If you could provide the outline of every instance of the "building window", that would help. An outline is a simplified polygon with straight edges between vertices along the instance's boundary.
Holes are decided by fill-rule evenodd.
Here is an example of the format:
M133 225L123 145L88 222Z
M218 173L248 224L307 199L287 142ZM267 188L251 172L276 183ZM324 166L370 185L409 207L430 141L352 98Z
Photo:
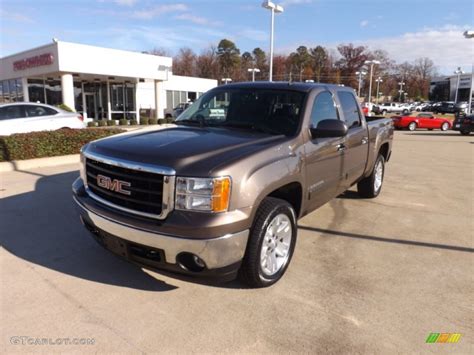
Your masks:
M29 101L32 102L42 103L46 103L45 98L44 84L44 80L42 79L28 79L28 85Z
M55 105L60 105L62 102L61 84L59 80L47 80L45 82L46 102L47 104L57 106Z
M4 103L5 101L4 102L3 91L3 83L4 82L0 81L0 103Z
M17 102L21 102L24 101L23 87L22 80L20 79L16 79L16 88L17 98Z
M166 91L167 99L167 103L166 107L167 109L171 109L174 108L173 103L173 92L169 90Z

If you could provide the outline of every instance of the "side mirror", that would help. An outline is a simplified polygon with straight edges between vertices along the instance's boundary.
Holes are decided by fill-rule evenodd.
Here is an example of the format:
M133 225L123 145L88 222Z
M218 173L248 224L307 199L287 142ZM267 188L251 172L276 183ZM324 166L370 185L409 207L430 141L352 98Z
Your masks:
M343 137L347 134L348 130L347 125L343 122L337 119L327 119L319 122L316 128L312 127L310 128L310 132L313 139L317 138L338 137Z

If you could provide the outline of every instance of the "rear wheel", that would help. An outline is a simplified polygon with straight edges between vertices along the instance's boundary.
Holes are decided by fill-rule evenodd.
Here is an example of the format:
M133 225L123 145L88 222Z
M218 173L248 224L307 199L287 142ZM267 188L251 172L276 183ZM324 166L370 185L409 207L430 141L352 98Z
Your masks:
M449 123L445 122L441 125L441 131L447 131L449 128Z
M382 115L386 115L387 111L386 110L382 110Z
M383 182L384 174L385 160L383 155L379 154L374 165L371 175L367 177L360 181L357 185L358 190L358 194L362 197L367 198L374 198L378 196L381 190Z
M243 282L252 287L266 287L271 285L278 281L284 274L291 260L295 246L297 234L296 221L296 216L293 207L287 202L278 198L267 197L263 201L258 210L255 217L254 223L251 229L245 255L239 273L239 277Z
M417 126L416 122L412 122L408 125L408 129L411 131L415 131L417 127Z

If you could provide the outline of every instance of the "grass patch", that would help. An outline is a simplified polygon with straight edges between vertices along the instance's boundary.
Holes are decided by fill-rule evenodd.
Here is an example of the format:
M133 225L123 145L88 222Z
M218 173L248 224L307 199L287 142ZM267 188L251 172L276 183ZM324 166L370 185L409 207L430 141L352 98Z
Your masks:
M0 136L0 161L24 160L29 159L74 154L78 154L82 146L91 141L124 132L124 130L118 129L107 129L89 128L87 129L62 129L54 131L48 131L19 134L15 134L8 136Z

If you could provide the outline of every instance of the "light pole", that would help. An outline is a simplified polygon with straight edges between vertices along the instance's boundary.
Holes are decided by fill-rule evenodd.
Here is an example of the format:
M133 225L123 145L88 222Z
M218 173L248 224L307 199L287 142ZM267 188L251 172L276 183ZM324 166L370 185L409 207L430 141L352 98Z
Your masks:
M369 111L370 109L371 98L372 92L372 84L373 70L373 66L375 65L379 65L380 63L380 61L376 60L368 60L363 63L370 66L370 73L369 92L369 98L368 102L369 106Z
M468 112L469 112L471 115L473 111L472 108L472 101L474 82L474 62L473 60L471 71L471 79L470 88ZM465 31L463 34L466 39L473 39L474 37L474 31ZM471 48L471 52L472 54L472 50Z
M405 81L404 83L403 80L397 84L401 86L400 87L399 91L398 91L400 95L399 98L400 96L400 101L402 101L402 97L403 91L404 93L403 86L405 85Z
M256 81L255 80L255 73L259 73L260 71L260 69L256 68L250 68L249 67L248 72L252 72L252 82Z
M362 80L362 76L364 76L368 73L364 71L358 71L354 73L357 75L358 75L358 97L360 97L361 85Z
M457 74L457 81L455 95L455 101L454 99L455 105L457 102L458 94L460 79L461 74L464 74L464 70L463 72L459 66L456 71L453 72L456 74Z
M222 78L221 81L225 84L226 84L233 81L232 80L231 78Z
M269 1L265 1L262 3L262 7L271 11L271 20L270 41L270 53L269 74L269 79L270 83L272 81L273 65L273 58L274 26L274 14L277 13L282 13L284 10L282 6L274 4L273 2Z
M377 92L376 101L378 105L379 102L379 87L381 82L382 82L384 81L380 78L382 77L378 77L375 81L377 82Z

